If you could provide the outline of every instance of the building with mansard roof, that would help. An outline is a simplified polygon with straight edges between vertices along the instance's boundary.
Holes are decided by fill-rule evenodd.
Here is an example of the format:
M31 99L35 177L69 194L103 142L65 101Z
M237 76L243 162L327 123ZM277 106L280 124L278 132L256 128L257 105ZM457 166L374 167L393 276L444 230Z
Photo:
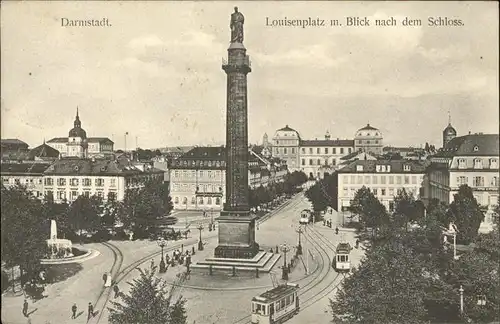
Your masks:
M83 128L79 116L78 107L77 110L73 128L68 133L68 137L59 137L51 139L45 143L61 153L61 157L75 157L84 158L109 156L113 154L113 150L114 142L106 137L87 137L87 133Z
M171 161L169 168L170 176L170 192L174 205L174 209L181 210L207 210L220 211L225 201L226 150L224 146L217 147L196 147L186 153L182 156L176 159ZM268 159L250 149L249 152L249 166L248 170L249 188L255 188L261 186L266 186L270 183L283 181L288 171L285 161L274 159Z
M0 163L0 175L3 185L7 188L19 185L26 187L27 191L32 193L33 196L42 199L44 191L43 180L43 175L45 171L49 166L49 164L37 163Z

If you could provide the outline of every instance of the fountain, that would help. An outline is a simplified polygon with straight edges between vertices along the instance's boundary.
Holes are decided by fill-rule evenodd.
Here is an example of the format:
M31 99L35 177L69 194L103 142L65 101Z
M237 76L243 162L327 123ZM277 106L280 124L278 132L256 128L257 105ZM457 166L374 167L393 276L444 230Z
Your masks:
M51 220L50 233L50 239L47 240L47 244L49 248L50 252L50 259L54 259L65 258L73 257L74 255L72 251L72 244L71 240L65 239L57 239L57 225L55 220Z

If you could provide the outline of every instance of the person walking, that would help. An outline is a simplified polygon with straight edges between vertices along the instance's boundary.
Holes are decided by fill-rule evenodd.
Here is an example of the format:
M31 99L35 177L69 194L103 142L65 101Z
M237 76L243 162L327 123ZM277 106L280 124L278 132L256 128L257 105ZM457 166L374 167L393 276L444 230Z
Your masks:
M113 288L114 292L115 293L114 298L117 298L119 294L119 289L118 285L115 284Z
M105 284L107 279L107 273L104 273L102 277L103 281L103 284Z
M22 311L24 316L27 317L28 317L28 303L26 299L25 298L23 305L23 309Z
M72 317L70 318L75 319L76 317L77 307L76 303L74 304L73 305L71 309L72 311Z
M88 305L88 316L87 323L94 315L94 310L93 306L91 302L89 302Z

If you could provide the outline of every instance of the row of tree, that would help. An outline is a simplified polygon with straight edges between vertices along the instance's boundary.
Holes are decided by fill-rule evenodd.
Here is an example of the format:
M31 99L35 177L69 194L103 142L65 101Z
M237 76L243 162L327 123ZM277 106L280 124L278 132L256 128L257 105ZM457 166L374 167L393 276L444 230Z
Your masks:
M330 174L332 175L327 175L322 179L318 181L306 191L306 196L312 204L313 210L316 212L320 212L324 211L329 207L333 208L334 210L338 210L337 202L338 192L338 178L337 174Z
M378 233L372 237L367 254L361 263L345 281L342 288L330 303L335 322L340 323L415 323L444 322L470 319L476 322L487 322L499 319L498 307L500 306L500 279L498 269L500 258L500 250L498 226L490 234L478 234L478 228L483 216L470 188L462 185L449 207L434 201L428 206L425 217L421 217L420 206L411 195L403 192L396 197L394 212L390 214L386 212L383 205L379 205L366 188L359 191L354 200L354 209L359 213L361 221L377 229ZM453 258L453 247L443 243L443 229L451 220L457 224L459 237L465 242L475 242L474 249L461 255L458 260ZM464 315L460 316L460 304L459 289L461 285L464 290ZM419 225L408 228L409 221ZM486 301L485 305L477 300Z
M307 181L307 175L300 171L294 171L294 172L287 174L283 182L272 183L265 187L261 185L255 189L251 189L249 192L249 203L251 208L255 208L264 204L270 203L279 197L285 195L289 196L299 191L301 185Z

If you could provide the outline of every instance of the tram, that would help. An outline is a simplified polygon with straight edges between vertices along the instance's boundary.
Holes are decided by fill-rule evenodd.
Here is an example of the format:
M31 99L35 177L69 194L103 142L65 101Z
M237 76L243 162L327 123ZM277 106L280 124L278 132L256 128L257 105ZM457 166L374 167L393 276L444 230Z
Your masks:
M312 220L312 214L310 210L309 209L305 209L301 211L299 223L303 225L305 225L309 224Z
M279 285L257 296L252 299L252 308L251 323L256 324L274 324L283 323L299 312L300 305L298 296L299 286L298 284L286 283L288 284Z
M349 243L339 243L336 248L336 254L332 265L334 269L338 272L350 272L351 267L350 256L350 252L352 248Z

